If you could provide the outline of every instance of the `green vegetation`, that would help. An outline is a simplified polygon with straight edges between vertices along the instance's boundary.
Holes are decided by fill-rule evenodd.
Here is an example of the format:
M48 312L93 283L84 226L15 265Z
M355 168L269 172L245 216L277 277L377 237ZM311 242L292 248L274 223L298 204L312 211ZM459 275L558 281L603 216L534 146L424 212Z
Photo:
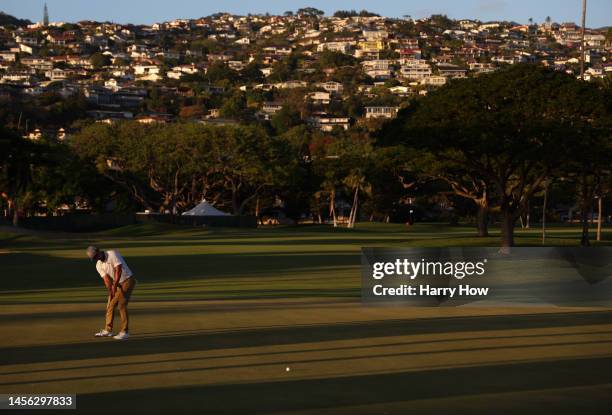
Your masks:
M26 26L30 24L32 24L32 22L26 19L19 19L9 14L0 11L0 26L12 26L21 27Z
M63 145L48 136L31 145L10 129L2 132L7 151L0 153L0 199L8 220L43 212L57 213L62 204L97 211L113 206L114 211L147 209L152 211L180 213L206 198L227 211L261 217L262 212L280 211L295 222L303 219L338 222L338 217L348 218L349 228L354 221L371 219L386 222L431 221L469 221L478 224L478 234L485 238L488 224L501 224L503 246L512 246L516 221L545 217L558 222L562 216L580 216L584 233L579 244L589 246L589 229L596 198L605 197L610 189L609 161L612 157L609 91L594 83L583 83L570 75L533 65L518 65L490 74L455 81L403 107L394 122L381 124L372 119L348 129L324 122L343 123L342 119L315 118L319 105L304 99L304 88L289 88L283 92L285 101L267 123L250 123L251 109L267 99L264 91L258 93L235 91L219 102L219 114L247 121L242 124L211 126L193 122L144 124L134 121L85 125ZM299 56L294 54L275 64L275 74L285 79L298 64ZM334 101L333 93L329 107L357 114L363 103L358 100ZM167 110L175 99L169 94L152 95L146 105ZM206 74L211 79L226 83L228 67L214 64ZM344 55L325 51L320 61L339 66ZM203 113L204 107L195 104L181 115ZM387 101L382 94L372 102L393 106L396 96ZM325 132L312 127L318 124L327 127ZM51 171L62 180L48 179ZM609 201L600 211L609 212ZM338 70L337 76L350 76Z
M155 300L165 299L184 300L255 298L330 297L358 297L360 284L359 257L361 247L429 247L452 246L491 246L497 244L498 230L492 230L490 238L477 238L470 227L435 224L417 224L409 229L405 225L358 223L354 229L308 226L253 229L202 229L164 225L136 225L88 235L70 234L64 235L42 234L34 235L7 233L0 234L5 253L0 254L0 265L4 275L19 277L5 279L1 295L3 303L42 302L100 301L104 293L92 264L85 259L84 250L88 244L120 249L141 282L140 300ZM548 231L548 244L553 245L576 245L581 234L577 227L554 227ZM541 246L540 231L536 229L518 231L516 242L522 246ZM612 244L609 233L605 233L603 244Z
M588 217L595 194L600 193L609 179L607 171L611 157L610 126L608 96L594 85L581 82L564 74L532 66L516 66L504 71L453 83L449 87L440 89L404 111L380 136L390 145L400 144L416 150L413 154L413 168L423 177L445 182L456 195L473 201L479 209L481 235L486 235L486 223L489 209L499 212L502 229L502 246L513 246L514 223L526 210L529 202L548 180L574 180L579 197L585 235L580 243L588 247Z
M0 351L0 382L5 393L78 393L78 411L89 414L107 413L109 401L129 412L155 411L201 414L203 409L214 414L305 414L341 414L394 412L443 413L450 407L458 413L480 413L493 406L507 414L544 413L603 413L610 391L611 311L602 309L446 307L422 308L362 306L359 299L359 247L364 246L464 246L494 243L497 237L477 238L469 228L420 223L409 229L402 225L358 223L355 229L309 226L248 230L183 228L159 225L133 226L90 235L29 234L3 230L0 234L0 267L4 276L0 312L3 341ZM90 243L120 249L138 279L130 307L131 338L123 342L91 337L103 322L105 291L92 263L85 258L84 247ZM577 244L579 228L559 227L550 230L550 244ZM540 238L536 229L517 232L517 244L537 245Z
M380 17L380 15L372 12L370 12L364 9L359 12L353 9L349 10L340 10L336 11L333 15L335 17L342 18L355 17L359 16L360 17Z

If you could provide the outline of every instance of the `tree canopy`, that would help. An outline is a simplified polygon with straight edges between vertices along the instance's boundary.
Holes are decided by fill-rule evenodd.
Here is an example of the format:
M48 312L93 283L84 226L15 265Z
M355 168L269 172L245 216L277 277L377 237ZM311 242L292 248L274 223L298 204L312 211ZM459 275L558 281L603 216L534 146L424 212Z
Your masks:
M527 202L551 175L567 170L579 153L597 148L603 151L609 147L610 131L606 123L610 115L604 94L593 85L581 82L568 75L532 65L519 65L495 73L453 82L426 97L400 113L398 119L381 133L382 141L388 144L400 144L422 151L424 164L420 168L423 175L446 181L457 194L494 207L502 216L503 245L512 246L514 223L526 207Z

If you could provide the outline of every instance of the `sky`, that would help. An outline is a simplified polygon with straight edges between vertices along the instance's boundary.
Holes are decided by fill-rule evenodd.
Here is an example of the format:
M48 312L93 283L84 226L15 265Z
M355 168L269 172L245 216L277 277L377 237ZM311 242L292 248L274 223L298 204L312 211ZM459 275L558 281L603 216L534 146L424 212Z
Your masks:
M452 18L476 18L483 21L498 20L506 20L526 23L530 17L536 22L543 22L548 15L556 22L580 22L581 0L311 0L307 1L295 0L219 0L215 1L207 0L47 0L51 21L73 22L81 20L109 21L123 23L147 24L166 21L178 18L197 18L219 12L228 12L236 14L260 13L281 14L288 10L296 11L298 8L311 6L325 11L328 16L337 10L364 9L389 17L400 17L408 14L414 18L426 17L432 14L445 14ZM42 20L44 0L0 0L0 10L20 18L27 18L34 22ZM612 26L612 0L588 0L587 26L596 28L606 26Z

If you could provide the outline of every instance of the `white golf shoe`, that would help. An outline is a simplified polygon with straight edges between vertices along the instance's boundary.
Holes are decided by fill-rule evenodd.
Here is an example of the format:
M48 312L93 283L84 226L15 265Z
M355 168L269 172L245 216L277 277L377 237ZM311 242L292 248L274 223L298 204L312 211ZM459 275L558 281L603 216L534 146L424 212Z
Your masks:
M114 339L119 340L123 340L128 339L129 335L127 332L121 332L114 336L113 337Z
M107 329L103 329L93 335L96 337L109 337L113 336L113 333L110 331L105 330Z

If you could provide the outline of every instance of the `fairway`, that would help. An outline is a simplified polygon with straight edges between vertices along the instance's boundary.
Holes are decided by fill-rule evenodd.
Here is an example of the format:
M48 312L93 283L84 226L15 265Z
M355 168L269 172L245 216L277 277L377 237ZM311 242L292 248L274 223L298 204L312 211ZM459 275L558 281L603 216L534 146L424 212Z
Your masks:
M413 227L363 223L353 230L320 226L284 227L260 229L203 229L154 225L131 226L93 234L49 234L0 230L0 263L3 279L0 301L0 317L3 339L0 348L0 393L77 393L78 413L107 413L110 405L127 413L256 414L260 413L323 414L490 413L490 407L501 413L608 413L612 388L612 310L535 307L458 307L452 308L366 307L360 303L360 247L495 246L499 240L494 231L490 238L475 238L472 227L419 224ZM106 293L92 263L85 256L86 245L120 249L138 280L131 304L131 338L125 342L93 338L93 333L102 327ZM556 245L576 245L580 235L577 228L557 227L548 231L548 243ZM517 230L517 244L538 246L540 242L538 230ZM604 244L610 244L610 233L604 233Z

